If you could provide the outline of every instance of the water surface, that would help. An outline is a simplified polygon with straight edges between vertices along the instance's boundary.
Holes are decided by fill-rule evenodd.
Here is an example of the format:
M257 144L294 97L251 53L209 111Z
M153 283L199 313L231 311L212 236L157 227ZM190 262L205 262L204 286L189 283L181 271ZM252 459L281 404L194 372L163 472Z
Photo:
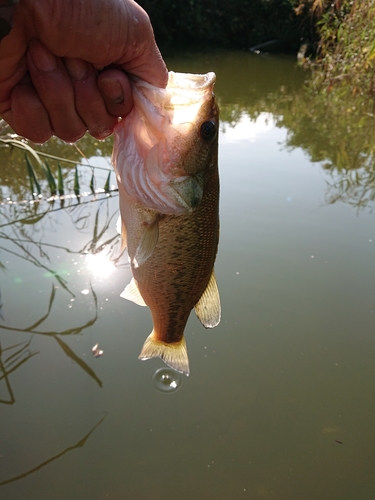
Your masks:
M1 201L17 201L0 205L0 497L9 500L79 499L216 500L256 498L320 500L374 499L375 493L375 341L374 337L375 283L374 276L375 234L372 196L359 197L358 189L371 194L371 160L361 148L354 152L356 122L352 122L352 144L343 167L342 133L328 137L314 126L315 114L302 87L306 76L289 57L261 57L244 53L222 52L171 57L167 62L172 70L194 72L216 71L218 79L216 89L222 116L219 154L221 183L221 236L216 271L222 302L222 323L213 330L205 330L192 313L185 331L192 375L175 378L158 359L141 362L136 358L152 326L149 311L119 297L131 276L125 255L119 259L119 238L116 231L118 196L111 176L111 193L68 198L62 202L19 203L31 199L23 152L1 148ZM88 186L92 174L86 163L108 169L112 142L100 143L86 138L79 144L87 159L82 161L77 151L56 141L38 149L77 161L81 186ZM74 172L64 163L66 193L74 194ZM355 172L358 182L347 185L354 157L363 159ZM97 187L103 187L108 171L95 169ZM97 344L103 355L95 357L91 349ZM55 172L57 162L49 160ZM334 132L336 123L327 124Z

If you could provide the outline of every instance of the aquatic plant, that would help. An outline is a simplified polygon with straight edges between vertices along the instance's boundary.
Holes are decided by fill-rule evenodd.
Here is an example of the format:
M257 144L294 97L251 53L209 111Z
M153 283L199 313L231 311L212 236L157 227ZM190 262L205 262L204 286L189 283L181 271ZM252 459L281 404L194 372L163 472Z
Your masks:
M62 200L66 197L74 196L78 198L91 193L94 197L101 192L110 193L118 190L114 183L113 170L108 159L108 167L93 165L87 158L91 156L97 156L109 158L112 146L111 139L99 143L85 137L73 145L69 145L55 138L49 140L48 145L36 146L29 141L13 133L4 120L0 120L0 149L8 150L9 154L0 172L0 203L9 203L29 201L39 201L43 199L47 199L52 202L58 199ZM60 154L51 154L51 145ZM91 171L91 178L87 177Z

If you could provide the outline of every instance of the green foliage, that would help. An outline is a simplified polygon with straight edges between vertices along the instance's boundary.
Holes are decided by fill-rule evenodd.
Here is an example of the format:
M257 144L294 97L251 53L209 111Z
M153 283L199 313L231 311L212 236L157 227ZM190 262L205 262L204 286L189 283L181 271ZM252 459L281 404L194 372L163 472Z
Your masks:
M39 196L41 195L41 190L40 185L37 180L32 164L29 159L27 155L28 154L25 154L25 158L28 174L29 175L30 189L31 194L34 198L36 194ZM36 190L35 192L34 187L35 185Z
M85 156L77 145L72 147L55 138L50 140L46 145L36 148L32 143L9 132L6 127L1 127L4 122L0 121L0 151L7 159L0 170L0 186L8 186L0 189L0 203L18 201L25 201L31 196L35 200L47 199L52 202L59 197L63 201L65 196L70 196L73 192L77 198L86 194L89 187L94 196L102 192L110 193L113 189L110 183L112 176L112 168L89 165ZM99 144L106 149L101 150L92 150L97 143L88 136L79 143L85 145L85 150L97 155L101 154L109 156L111 150L112 140ZM92 169L90 184L86 174L88 169ZM64 154L66 157L50 154L51 150ZM104 172L106 176L105 181L100 178ZM80 157L73 159L73 158L78 151ZM103 187L95 188L96 184Z
M60 162L58 162L58 188L59 196L63 196L64 194L64 185L63 178L62 167Z
M320 36L319 51L319 58L315 67L315 81L327 92L348 92L354 95L360 95L375 100L375 82L374 78L375 68L375 0L347 0L341 2L340 10L326 12L319 23Z

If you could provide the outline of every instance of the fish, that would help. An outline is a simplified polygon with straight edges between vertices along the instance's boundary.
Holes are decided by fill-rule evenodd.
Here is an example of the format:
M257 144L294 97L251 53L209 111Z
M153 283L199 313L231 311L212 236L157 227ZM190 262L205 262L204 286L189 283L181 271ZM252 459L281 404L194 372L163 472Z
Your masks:
M215 73L199 74L177 73L170 70L167 87L163 90L135 77L131 81L134 104L132 111L115 126L112 159L118 186L121 223L122 247L127 249L132 279L120 296L143 306L148 306L152 316L153 330L144 343L138 359L144 360L159 357L171 368L188 376L190 372L184 330L193 307L198 318L205 328L213 328L219 324L221 317L221 304L214 269L219 240L219 181L218 158L219 112L213 89L216 79Z

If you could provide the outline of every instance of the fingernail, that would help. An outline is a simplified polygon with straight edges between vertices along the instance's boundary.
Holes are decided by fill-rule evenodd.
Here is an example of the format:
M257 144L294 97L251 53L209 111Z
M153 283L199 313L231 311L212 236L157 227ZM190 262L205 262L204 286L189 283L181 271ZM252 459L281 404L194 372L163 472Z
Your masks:
M84 61L80 59L69 58L65 58L65 65L67 69L67 70L71 77L77 80L83 80L87 73L88 68L88 64Z
M115 104L119 104L124 101L124 97L122 88L120 84L117 80L108 78L104 78L99 81L98 85L99 85L100 89L105 96Z
M57 65L57 58L41 43L36 40L32 40L29 45L29 52L31 56L33 62L35 66L39 71L46 72L50 72L56 69Z

